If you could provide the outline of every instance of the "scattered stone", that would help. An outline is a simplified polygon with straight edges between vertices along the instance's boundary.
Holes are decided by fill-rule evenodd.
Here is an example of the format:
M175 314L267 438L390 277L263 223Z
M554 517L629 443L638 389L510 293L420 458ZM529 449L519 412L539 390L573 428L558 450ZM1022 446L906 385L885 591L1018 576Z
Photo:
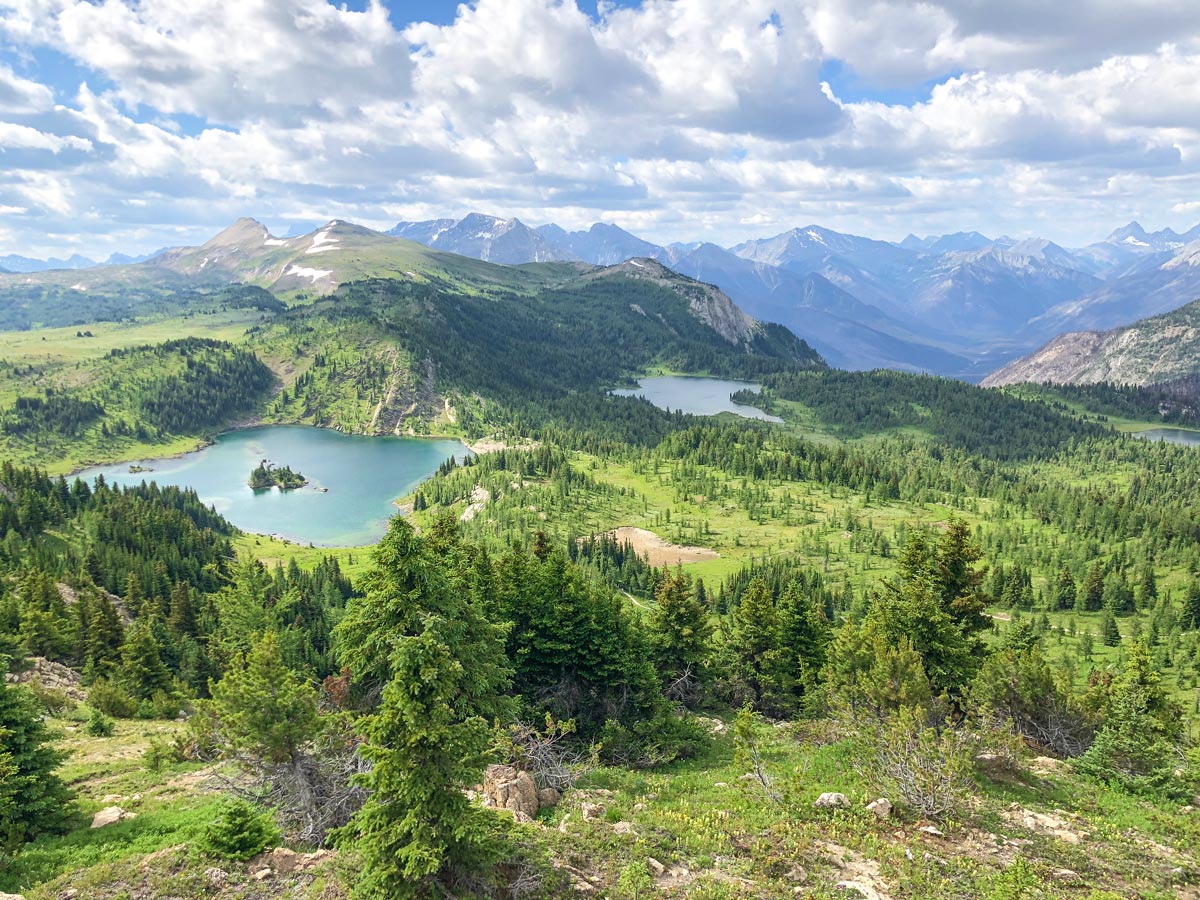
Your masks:
M725 782L717 782L712 786L722 788L727 788L729 785Z
M1186 805L1180 808L1180 812L1183 814L1189 814L1195 811L1196 807L1190 805Z
M640 812L646 810L646 804L639 802L634 805L633 810L636 812Z
M262 856L261 863L277 873L286 874L294 872L300 866L300 855L290 849L281 847L272 850Z
M606 814L606 809L603 804L593 803L583 803L581 807L581 811L584 821L591 821L601 819Z
M614 824L613 826L614 834L631 835L635 833L635 828L632 822L626 821L621 821Z
M881 819L886 819L890 817L893 807L890 801L886 798L878 798L867 805L867 809L875 813L876 816Z
M533 778L526 772L519 771L512 766L500 765L489 765L485 771L483 789L484 805L517 813L522 813L530 819L537 815L540 808L539 793Z
M646 861L650 873L655 877L662 877L666 872L666 868L663 863L652 857L648 857Z
M591 894L596 891L596 887L584 879L573 875L572 878L572 888L576 893Z
M211 886L220 886L228 881L229 876L224 870L217 867L208 867L203 873L205 878Z
M24 896L19 894L0 893L0 900L25 900Z
M560 832L565 834L568 833L568 823L570 819L570 813L567 813L560 822L558 829Z
M546 787L539 790L537 794L539 807L543 809L555 807L561 801L561 795L559 791L552 787Z
M785 876L787 880L799 884L805 882L808 877L807 869L798 864L793 864Z
M510 810L512 816L515 822L522 824L533 824L536 820L526 813L519 810Z
M654 801L658 799L658 793L650 793L645 796L648 801ZM1200 799L1197 800L1197 805L1200 805Z
M1030 763L1030 768L1033 773L1043 776L1062 773L1065 764L1060 760L1055 758L1043 756L1038 756Z
M91 827L93 829L104 827L129 819L136 818L135 814L127 812L118 806L109 806L99 811L94 815Z
M272 877L273 873L271 869L265 867L254 872L252 876L256 881L262 882Z
M848 798L844 794L836 792L826 792L821 794L813 804L814 808L827 808L850 807L851 804Z
M882 895L872 887L864 883L856 881L841 881L835 884L835 889L841 891L853 891L866 900L883 900Z
M1080 877L1078 873L1072 870L1065 868L1060 868L1052 871L1051 875L1055 879L1060 881L1073 882L1079 881Z
M72 888L64 891L59 894L59 900L75 900L78 896L80 892L76 889Z
M1076 830L1072 822L1057 814L1036 812L1024 809L1018 805L1003 816L1008 823L1036 832L1054 837L1071 844L1079 844L1090 836L1087 832Z
M944 833L934 825L928 825L920 828L919 830L924 833L936 837L945 837Z

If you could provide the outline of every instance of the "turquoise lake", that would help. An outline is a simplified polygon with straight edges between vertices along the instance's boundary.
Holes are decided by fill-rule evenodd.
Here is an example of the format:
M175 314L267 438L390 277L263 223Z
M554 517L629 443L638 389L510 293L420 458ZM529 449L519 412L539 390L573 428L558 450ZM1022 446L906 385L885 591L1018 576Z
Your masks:
M735 403L730 400L730 395L745 388L759 393L761 386L750 382L691 376L655 376L638 379L639 388L614 390L613 394L620 396L643 396L657 407L698 415L714 415L725 412L776 423L783 421L754 407Z
M1200 446L1200 432L1183 429L1167 428L1157 428L1137 433L1137 436L1150 440L1157 440L1189 446Z
M133 486L144 481L193 488L204 502L212 505L233 524L248 532L275 535L300 543L326 547L356 546L375 542L385 534L390 517L399 512L392 501L405 494L435 472L450 455L463 459L470 452L460 441L448 440L347 435L333 430L302 426L271 426L239 430L220 435L212 445L177 458L153 459L91 468L78 474L89 480L102 473L108 482ZM275 489L254 492L247 484L251 471L264 459L302 473L310 484L285 493ZM145 467L153 471L130 473L131 466Z

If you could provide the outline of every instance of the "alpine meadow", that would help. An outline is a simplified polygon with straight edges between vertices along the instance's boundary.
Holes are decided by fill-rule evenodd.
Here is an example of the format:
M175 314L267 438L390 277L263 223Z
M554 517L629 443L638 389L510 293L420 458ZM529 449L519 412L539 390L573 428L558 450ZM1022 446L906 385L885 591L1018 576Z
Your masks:
M679 900L1056 900L1200 900L1200 228L1199 9L1188 3L1068 0L1057 7L868 0L394 0L173 3L163 0L0 0L0 763L0 900Z

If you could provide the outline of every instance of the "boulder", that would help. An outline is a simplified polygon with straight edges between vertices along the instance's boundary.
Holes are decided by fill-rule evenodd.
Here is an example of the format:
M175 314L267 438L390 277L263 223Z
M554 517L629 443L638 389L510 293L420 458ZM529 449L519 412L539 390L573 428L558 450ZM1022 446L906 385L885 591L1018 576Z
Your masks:
M666 872L666 868L663 863L652 857L648 857L646 861L649 871L655 878L662 877Z
M538 803L540 808L551 808L557 805L561 799L561 795L559 791L552 787L541 788L537 793Z
M619 821L612 826L615 833L625 835L631 835L635 833L635 828L632 822L624 821Z
M881 819L886 819L890 817L893 807L890 801L886 798L878 798L867 805L867 809L875 813L876 816Z
M530 819L536 816L540 808L539 793L533 778L527 773L505 765L489 765L485 771L483 789L483 801L485 806L507 810L514 813L522 813Z
M826 792L821 794L813 804L814 808L827 808L850 807L851 804L848 798L844 794L836 792Z
M0 900L25 900L24 896L19 894L14 894L4 893L0 892Z
M586 821L590 821L602 819L606 812L606 808L603 804L593 803L584 803L581 808L582 818Z
M945 836L943 832L934 825L927 825L918 829L922 832L931 836L938 837L940 838Z
M273 873L271 869L265 867L254 872L252 876L256 881L264 881L272 877Z
M260 859L261 863L277 873L289 874L299 868L301 860L299 854L287 848L280 847L274 849L263 855Z
M127 812L118 806L109 806L95 813L91 826L92 830L118 823L125 820L135 818L135 814Z

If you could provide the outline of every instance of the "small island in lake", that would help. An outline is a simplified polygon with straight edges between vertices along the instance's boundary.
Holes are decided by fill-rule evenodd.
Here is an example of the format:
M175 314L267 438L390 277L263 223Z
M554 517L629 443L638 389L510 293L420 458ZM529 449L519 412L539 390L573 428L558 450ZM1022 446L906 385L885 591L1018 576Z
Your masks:
M288 467L274 467L270 461L264 459L250 474L249 485L253 490L265 490L275 486L284 491L296 489L305 486L308 482L304 476Z

